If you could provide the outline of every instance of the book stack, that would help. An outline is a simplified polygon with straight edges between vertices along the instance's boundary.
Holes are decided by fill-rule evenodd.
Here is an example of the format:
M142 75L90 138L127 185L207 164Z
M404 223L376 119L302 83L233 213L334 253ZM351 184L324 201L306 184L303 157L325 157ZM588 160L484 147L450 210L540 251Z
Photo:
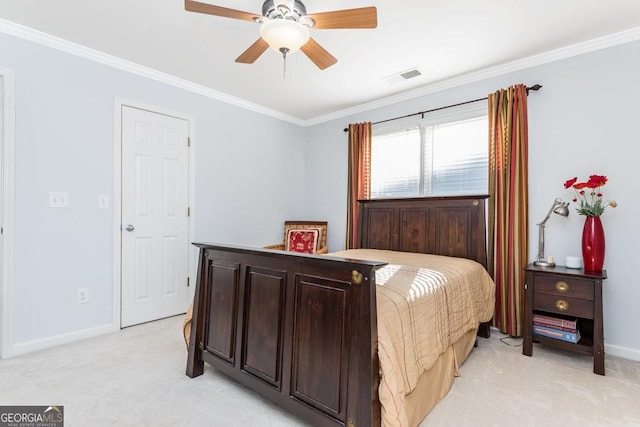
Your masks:
M533 334L552 338L573 343L577 343L580 339L580 333L577 327L577 319L567 319L555 317L534 313L533 316Z

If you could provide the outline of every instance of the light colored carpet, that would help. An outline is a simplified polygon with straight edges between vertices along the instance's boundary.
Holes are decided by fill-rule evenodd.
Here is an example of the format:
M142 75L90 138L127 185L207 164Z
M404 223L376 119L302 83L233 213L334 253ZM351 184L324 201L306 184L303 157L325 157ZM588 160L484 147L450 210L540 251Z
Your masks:
M192 380L185 375L186 352L181 333L181 316L133 327L115 333L0 361L0 405L64 405L66 426L298 426L305 424L206 365L205 374ZM443 426L640 426L640 363L607 356L605 377L592 374L592 361L590 357L535 345L533 357L522 356L520 347L512 347L500 342L501 335L493 331L491 340L479 339L479 344L463 367L450 392L422 423L420 427ZM519 344L519 340L507 339L511 344Z

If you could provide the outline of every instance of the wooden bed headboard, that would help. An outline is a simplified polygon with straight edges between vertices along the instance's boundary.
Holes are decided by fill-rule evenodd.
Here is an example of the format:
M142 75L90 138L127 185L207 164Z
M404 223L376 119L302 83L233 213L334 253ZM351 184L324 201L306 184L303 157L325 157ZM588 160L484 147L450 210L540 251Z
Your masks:
M469 258L487 267L486 243L485 200L489 197L481 194L480 196L429 197L402 199L384 199L360 200L360 212L358 232L359 248L392 250Z

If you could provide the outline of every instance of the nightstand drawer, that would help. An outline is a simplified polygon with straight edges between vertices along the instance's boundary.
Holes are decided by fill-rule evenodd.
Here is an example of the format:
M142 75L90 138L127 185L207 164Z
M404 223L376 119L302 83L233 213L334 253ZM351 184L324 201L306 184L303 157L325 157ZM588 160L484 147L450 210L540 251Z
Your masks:
M594 305L592 300L582 299L550 294L535 292L533 296L533 309L538 310L562 314L591 319L594 317Z
M534 277L535 283L535 292L553 294L560 297L579 298L593 300L594 298L594 287L592 282L583 280L579 280L555 276L537 275Z

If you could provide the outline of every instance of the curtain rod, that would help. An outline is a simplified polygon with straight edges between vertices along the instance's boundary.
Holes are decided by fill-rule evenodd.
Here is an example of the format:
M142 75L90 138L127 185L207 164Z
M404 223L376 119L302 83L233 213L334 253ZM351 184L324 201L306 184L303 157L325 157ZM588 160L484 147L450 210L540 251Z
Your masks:
M418 115L422 115L424 119L424 114L450 108L468 104L486 100L489 98L486 97L458 103L446 106L436 108L419 112L406 115L398 117L387 119L372 123L372 125L383 123L396 120L414 116ZM526 88L526 94L528 95L530 90L537 91L543 87L538 84L534 85ZM344 128L344 132L348 132L348 128Z

